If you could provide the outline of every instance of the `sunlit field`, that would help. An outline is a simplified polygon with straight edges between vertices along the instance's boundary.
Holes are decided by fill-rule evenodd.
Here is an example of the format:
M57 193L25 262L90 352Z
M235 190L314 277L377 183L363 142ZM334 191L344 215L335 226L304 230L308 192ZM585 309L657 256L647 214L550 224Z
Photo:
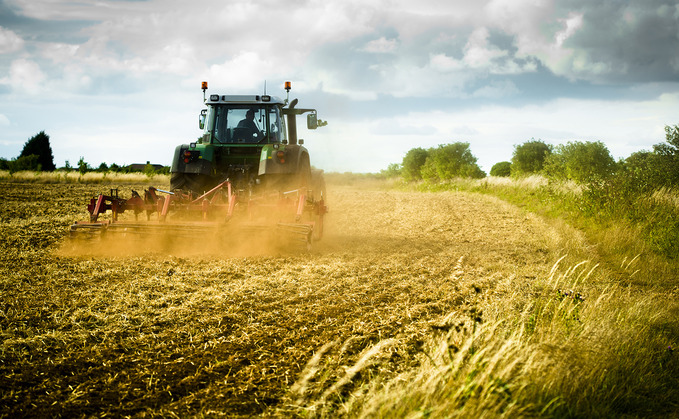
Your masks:
M169 183L169 175L155 175L149 176L143 173L136 172L130 173L104 172L87 172L82 174L75 170L69 171L40 172L28 171L22 171L14 173L0 170L0 181L4 182L21 183L71 183L94 184L104 183L121 184L143 184L150 183L156 185Z
M629 229L615 233L577 228L568 220L509 199L512 188L526 190L544 188L544 179L474 181L426 192L392 181L345 175L328 176L328 206L325 237L309 251L280 248L244 254L236 242L219 249L162 250L140 248L124 256L81 248L78 254L68 251L68 226L88 216L85 205L92 196L118 186L123 197L152 185L167 189L168 178L78 178L40 179L0 174L0 417L146 416L403 417L618 417L675 416L679 414L679 297L676 264L653 255ZM566 194L582 193L575 185L559 185ZM674 194L661 192L655 199L673 200Z

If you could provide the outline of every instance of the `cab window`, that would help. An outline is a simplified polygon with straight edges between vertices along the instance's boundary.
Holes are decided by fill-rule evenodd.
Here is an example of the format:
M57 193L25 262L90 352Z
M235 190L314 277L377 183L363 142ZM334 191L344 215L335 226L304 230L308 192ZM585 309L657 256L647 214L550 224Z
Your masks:
M279 142L286 138L284 122L280 115L280 110L274 106L262 107L243 105L231 105L227 106L215 106L209 111L208 123L205 128L206 133L212 132L213 142L225 144L261 144Z

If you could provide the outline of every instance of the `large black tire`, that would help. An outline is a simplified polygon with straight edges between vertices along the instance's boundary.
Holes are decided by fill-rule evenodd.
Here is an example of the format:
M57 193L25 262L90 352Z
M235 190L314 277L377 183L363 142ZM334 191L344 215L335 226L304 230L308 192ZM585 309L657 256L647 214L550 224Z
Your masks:
M323 174L323 170L313 169L311 172L311 181L310 188L312 197L317 206L322 206L319 210L319 214L314 214L313 219L315 223L313 233L313 240L317 241L322 239L323 235L325 209L327 205L327 198L326 187Z
M327 203L326 187L323 174L323 170L317 169L311 169L311 182L310 187L312 191L312 196L314 201L318 201L323 200Z
M297 187L301 189L307 188L307 189L311 187L311 169L309 160L309 156L307 154L303 154L300 158L297 175L296 177Z
M181 173L171 173L170 186L170 191L178 190L189 191L197 195L201 195L206 189L211 180L209 177L201 174Z

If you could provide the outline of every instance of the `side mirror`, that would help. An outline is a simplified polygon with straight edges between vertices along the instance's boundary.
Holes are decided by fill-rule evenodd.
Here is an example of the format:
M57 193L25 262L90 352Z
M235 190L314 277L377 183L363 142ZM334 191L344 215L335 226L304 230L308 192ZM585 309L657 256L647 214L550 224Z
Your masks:
M205 125L206 116L207 112L207 109L202 109L199 118L199 127L202 131L204 129Z
M315 130L318 126L318 122L316 113L311 113L307 115L307 128L311 130Z

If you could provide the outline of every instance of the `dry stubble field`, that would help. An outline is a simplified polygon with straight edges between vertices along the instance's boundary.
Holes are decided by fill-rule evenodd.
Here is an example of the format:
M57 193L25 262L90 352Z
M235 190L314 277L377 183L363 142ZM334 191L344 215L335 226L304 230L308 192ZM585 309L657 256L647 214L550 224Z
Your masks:
M248 415L305 415L322 405L335 405L341 415L341 404L364 391L367 384L391 379L426 362L428 343L451 312L468 319L466 327L516 315L533 279L547 276L567 241L579 241L577 234L566 234L519 210L492 197L452 192L428 194L390 190L368 185L330 185L326 236L309 254L274 253L232 257L226 248L220 255L192 255L145 251L133 256L71 255L60 252L69 223L87 216L84 204L94 194L108 189L108 185L0 183L0 416L184 416L202 414ZM124 186L120 193L128 197L130 186Z

